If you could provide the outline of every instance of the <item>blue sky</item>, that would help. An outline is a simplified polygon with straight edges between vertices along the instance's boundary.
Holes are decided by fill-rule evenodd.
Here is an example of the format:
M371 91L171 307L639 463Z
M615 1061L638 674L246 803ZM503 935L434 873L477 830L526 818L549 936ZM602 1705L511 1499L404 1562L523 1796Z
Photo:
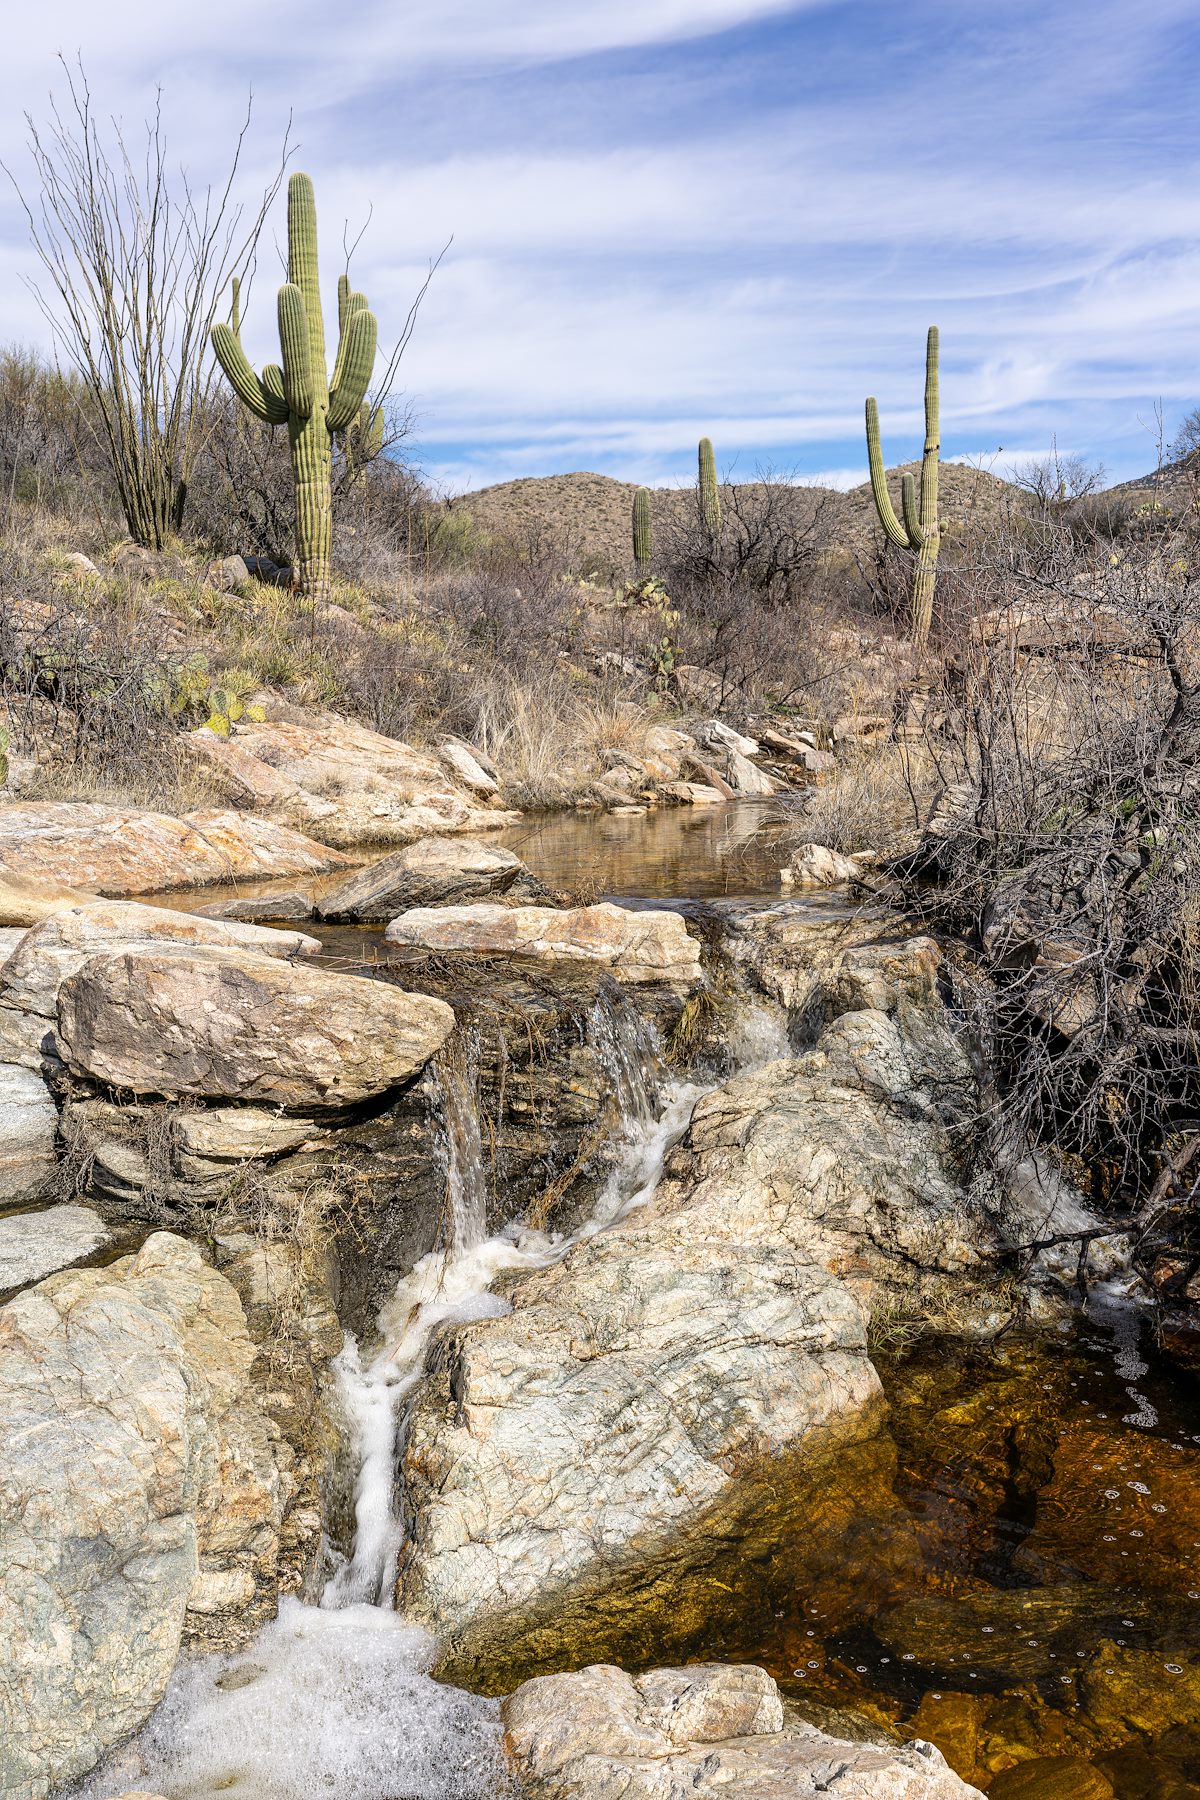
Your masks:
M355 232L374 207L353 271L387 327L400 323L430 255L455 238L428 296L402 380L418 411L419 462L448 489L584 467L651 483L689 478L701 432L735 476L764 465L842 484L863 478L862 397L879 395L889 462L919 450L924 328L941 325L943 449L1000 470L1050 447L1102 461L1114 481L1153 466L1156 402L1169 430L1200 400L1200 11L1191 0L1006 0L886 0L362 0L353 8L303 0L210 0L202 6L111 0L98 24L92 0L53 0L10 21L0 93L0 155L21 172L22 108L43 116L57 50L82 51L98 101L135 121L162 82L174 149L195 179L218 173L248 84L254 87L258 176L291 108L299 157L316 182L330 300L345 220ZM36 309L17 278L29 266L19 215L0 195L1 340L45 337ZM259 359L272 358L271 252L245 328Z

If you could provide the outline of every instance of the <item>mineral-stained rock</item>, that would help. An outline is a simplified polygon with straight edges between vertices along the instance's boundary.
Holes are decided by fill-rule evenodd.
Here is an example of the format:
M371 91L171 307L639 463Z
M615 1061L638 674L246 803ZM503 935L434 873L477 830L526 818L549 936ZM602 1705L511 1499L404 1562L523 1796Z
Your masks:
M281 958L307 957L319 953L320 942L297 932L274 930L234 922L206 920L195 915L129 902L97 901L59 911L31 929L0 970L0 1058L37 1068L45 1057L57 1056L55 1032L59 990L63 982L92 957L121 950L165 950L243 949Z
M0 808L0 878L53 887L80 888L112 898L234 880L326 872L344 865L348 859L297 832L264 819L237 812L201 811L179 818L96 803L50 802Z
M390 921L406 909L438 905L502 893L528 900L545 897L546 891L512 852L468 837L428 837L354 873L321 895L316 907L317 916L327 920Z
M435 758L331 713L318 712L299 721L240 722L229 739L196 732L189 739L197 754L214 766L239 804L250 803L273 818L282 819L334 845L405 843L429 834L489 829L514 822L519 815L486 807L475 792Z
M610 969L617 979L632 983L651 982L691 983L700 977L700 946L688 933L680 914L657 910L631 910L609 903L567 910L481 903L472 905L411 909L392 921L385 934L387 940L442 951L466 951L524 957L547 962L582 962Z
M51 1186L55 1161L56 1107L39 1073L16 1064L0 1063L0 1206L41 1198ZM0 1280L0 1288L13 1284Z
M361 977L285 962L247 950L177 952L130 951L92 958L63 984L59 994L57 1034L61 1056L72 1071L107 1086L147 1094L258 1102L289 1109L344 1107L381 1094L403 1082L433 1056L454 1029L454 1013L444 1002Z
M1021 1762L998 1774L989 1785L988 1793L992 1800L1063 1800L1066 1795L1072 1800L1114 1800L1115 1790L1105 1776L1081 1757L1066 1756L1062 1757L1038 1757Z
M110 1234L100 1217L88 1207L71 1204L64 1204L37 1211L26 1211L0 1218L0 1292L32 1284L88 1256L108 1241Z
M106 1748L138 1727L160 1699L179 1651L189 1600L198 1577L235 1570L252 1593L276 1580L280 1526L293 1482L277 1457L249 1377L254 1352L235 1290L180 1239L158 1232L137 1253L106 1268L57 1274L0 1309L0 1435L6 1450L0 1477L0 1640L5 1644L5 1679L0 1685L0 1789L8 1800L35 1800L92 1767Z
M675 1800L682 1795L729 1797L733 1800L803 1800L820 1795L844 1796L844 1800L980 1800L979 1791L957 1778L934 1747L920 1740L898 1747L837 1740L807 1724L787 1722L776 1684L762 1669L746 1665L694 1664L632 1677L617 1667L597 1665L569 1674L544 1676L522 1684L504 1703L505 1747L512 1767L528 1800Z

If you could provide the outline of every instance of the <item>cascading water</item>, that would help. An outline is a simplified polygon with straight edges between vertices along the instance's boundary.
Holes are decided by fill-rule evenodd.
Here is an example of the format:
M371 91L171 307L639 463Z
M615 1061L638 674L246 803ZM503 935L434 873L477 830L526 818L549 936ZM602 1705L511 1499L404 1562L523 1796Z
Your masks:
M565 1257L575 1243L617 1223L655 1191L665 1160L706 1088L668 1075L641 1016L618 995L604 995L588 1013L587 1035L607 1071L621 1116L614 1163L589 1220L571 1237L541 1233L514 1222L485 1238L487 1190L476 1096L477 1046L462 1042L432 1070L448 1198L445 1244L419 1261L381 1311L376 1354L365 1362L358 1344L348 1343L335 1364L358 1466L353 1552L333 1571L317 1606L287 1598L247 1652L180 1665L162 1704L130 1750L117 1753L72 1792L76 1800L107 1800L133 1786L156 1789L174 1800L329 1800L378 1800L381 1793L402 1793L414 1800L480 1800L504 1791L497 1703L433 1681L427 1672L436 1658L436 1642L392 1610L403 1527L395 1480L404 1420L424 1373L430 1337L444 1323L503 1315L510 1303L489 1291L500 1271L545 1268ZM740 1022L737 1055L752 1067L788 1053L783 1013L753 1002Z

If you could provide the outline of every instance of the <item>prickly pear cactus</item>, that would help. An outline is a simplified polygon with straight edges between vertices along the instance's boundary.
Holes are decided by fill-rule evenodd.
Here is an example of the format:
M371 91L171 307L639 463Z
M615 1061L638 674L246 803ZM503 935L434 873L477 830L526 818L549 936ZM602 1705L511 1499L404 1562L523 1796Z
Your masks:
M306 174L293 174L288 185L288 281L278 290L277 311L282 363L268 365L258 377L246 357L240 341L240 288L234 279L231 322L215 324L211 338L219 362L236 394L259 420L288 426L295 492L298 585L302 594L314 601L328 597L332 522L332 447L334 438L353 429L364 430L363 449L376 431L382 444L383 417L363 407L375 360L378 325L364 295L351 290L347 276L339 279L339 342L332 375L328 374L318 274L316 211L313 184Z

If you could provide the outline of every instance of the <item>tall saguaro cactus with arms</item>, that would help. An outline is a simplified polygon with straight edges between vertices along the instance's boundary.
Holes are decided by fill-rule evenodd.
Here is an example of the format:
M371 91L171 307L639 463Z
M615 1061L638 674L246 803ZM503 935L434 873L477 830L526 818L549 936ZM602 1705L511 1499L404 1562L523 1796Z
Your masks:
M214 325L212 339L217 358L237 396L259 420L288 426L295 491L297 569L300 592L315 602L327 597L330 578L333 439L341 433L373 444L381 434L381 419L364 406L376 354L377 323L364 295L351 290L346 274L339 278L339 341L332 376L328 375L319 285L315 197L311 178L297 172L288 185L288 280L278 291L278 324L282 363L266 365L261 378L253 372L240 341L240 294L235 280L231 323Z
M871 486L880 521L889 539L915 557L911 600L913 638L918 645L926 642L931 624L940 536L938 509L938 484L940 441L939 414L939 334L937 326L930 327L927 340L925 394L925 438L919 504L912 474L902 475L902 522L896 515L887 487L881 443L876 398L866 399L866 430Z

